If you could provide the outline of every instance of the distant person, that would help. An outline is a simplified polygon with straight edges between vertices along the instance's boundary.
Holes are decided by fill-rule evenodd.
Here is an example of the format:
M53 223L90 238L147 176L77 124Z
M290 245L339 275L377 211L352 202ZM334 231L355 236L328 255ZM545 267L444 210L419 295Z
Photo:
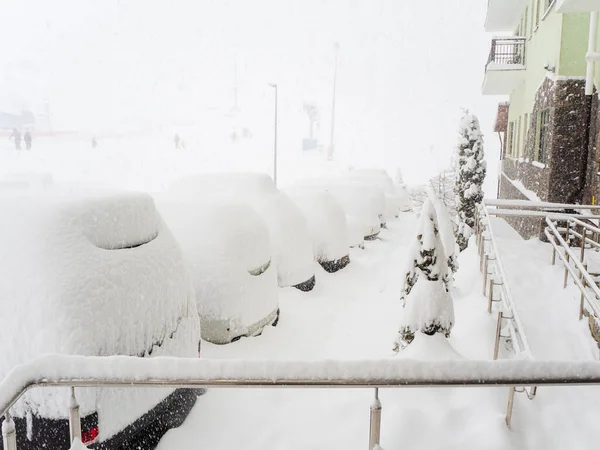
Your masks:
M21 134L20 132L17 128L13 128L13 130L11 135L9 138L14 140L16 150L21 150Z
M181 140L178 134L175 134L174 137L174 144L176 149L179 149L181 144Z
M24 136L24 139L26 147L27 150L31 150L32 142L32 136L30 132L31 131L27 131Z
M93 149L97 148L98 144L98 143L95 137L93 137L92 140L91 144Z

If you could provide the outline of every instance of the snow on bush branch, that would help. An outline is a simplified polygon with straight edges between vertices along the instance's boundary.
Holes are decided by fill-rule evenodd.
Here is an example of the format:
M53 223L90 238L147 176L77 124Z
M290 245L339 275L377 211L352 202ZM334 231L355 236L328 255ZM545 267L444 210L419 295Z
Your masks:
M418 225L418 230L416 238L409 251L409 261L405 276L401 297L405 311L400 325L400 329L396 343L396 349L406 347L414 338L417 330L429 335L441 333L448 337L454 322L453 302L449 290L451 277L439 230L438 221L435 208L432 201L428 199L424 203Z
M467 246L475 224L475 211L477 206L483 199L482 187L486 173L486 164L484 160L483 138L477 117L467 112L461 120L459 130L460 135L457 150L456 183L456 192L458 204L457 210L458 214L458 228L457 239L460 250L464 250Z

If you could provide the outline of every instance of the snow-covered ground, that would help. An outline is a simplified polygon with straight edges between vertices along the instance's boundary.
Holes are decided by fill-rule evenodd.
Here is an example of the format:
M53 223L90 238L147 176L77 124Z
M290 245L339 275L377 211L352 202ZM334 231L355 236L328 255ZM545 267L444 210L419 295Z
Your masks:
M221 346L203 342L202 358L277 359L294 360L399 358L391 351L402 313L399 297L409 242L414 239L415 215L402 212L398 219L390 219L377 240L365 242L365 249L350 248L350 265L333 275L316 266L317 287L308 293L291 288L278 289L281 318L277 327L267 327L261 335ZM530 402L522 395L517 395L511 431L503 424L508 392L506 388L383 389L379 392L383 406L381 447L386 448L515 448L547 449L588 448L600 440L599 419L600 389L588 387L539 388L536 399ZM183 426L168 432L161 442L159 450L216 449L361 449L367 447L369 411L374 391L357 389L211 389L199 399ZM168 135L158 134L100 140L98 149L92 149L88 138L37 139L31 152L15 153L8 140L0 142L0 174L36 172L50 173L55 180L146 190L152 192L164 190L175 178L202 171L271 171L271 149L241 141L235 144L185 136L187 149L174 149ZM573 288L562 289L562 269L550 265L550 247L537 241L524 241L501 220L493 221L503 259L534 359L597 360L599 354L583 322L577 321L578 295ZM449 342L464 359L491 360L496 320L487 313L487 299L481 295L482 280L479 271L476 249L472 246L460 255L459 268L453 287L455 322ZM300 154L283 150L280 159L280 186L289 186L307 176L329 176L347 171L347 164L326 161L319 153Z

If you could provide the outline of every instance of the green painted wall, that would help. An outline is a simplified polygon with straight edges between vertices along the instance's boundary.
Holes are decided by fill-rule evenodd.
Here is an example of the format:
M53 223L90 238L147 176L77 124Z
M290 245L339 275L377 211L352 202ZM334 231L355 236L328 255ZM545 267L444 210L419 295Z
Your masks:
M536 93L548 72L544 67L548 63L557 67L559 71L559 62L561 51L561 36L563 28L563 15L556 13L554 5L542 20L543 12L540 12L538 28L531 24L534 19L536 0L530 0L528 4L529 23L527 27L526 60L526 74L525 81L518 86L510 95L509 122L516 121L520 116L524 122L524 114L530 114L532 111ZM520 142L522 148L526 127L522 125Z
M590 16L589 13L581 13L577 14L563 14L562 34L558 67L557 74L561 76L584 76L586 71L586 63L585 56L587 52Z

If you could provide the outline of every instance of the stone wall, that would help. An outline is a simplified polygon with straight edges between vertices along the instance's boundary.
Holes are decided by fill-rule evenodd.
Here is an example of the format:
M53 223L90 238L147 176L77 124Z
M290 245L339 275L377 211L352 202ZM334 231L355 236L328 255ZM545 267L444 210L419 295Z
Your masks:
M506 216L505 219L523 238L527 239L535 237L539 237L542 229L542 223L541 219L528 217L516 217ZM521 200L529 200L526 196L509 181L505 176L501 175L500 179L499 198ZM504 160L503 167L507 161L509 166L515 162L511 160Z
M551 138L548 165L550 171L549 178L548 201L562 203L580 203L583 198L587 167L587 129L586 124L588 113L583 80L559 80L555 83L553 99L554 100L550 115L550 128Z

